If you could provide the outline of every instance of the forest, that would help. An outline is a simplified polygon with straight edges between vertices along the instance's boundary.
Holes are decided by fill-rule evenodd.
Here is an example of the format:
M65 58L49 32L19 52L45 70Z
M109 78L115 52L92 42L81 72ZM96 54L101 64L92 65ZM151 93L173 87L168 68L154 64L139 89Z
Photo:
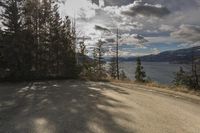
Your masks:
M0 4L2 8L1 16L2 24L0 32L0 65L1 79L18 80L38 79L57 78L76 78L79 72L78 68L76 64L75 53L75 28L72 22L69 17L61 18L58 9L58 1L50 0L8 0L2 0Z

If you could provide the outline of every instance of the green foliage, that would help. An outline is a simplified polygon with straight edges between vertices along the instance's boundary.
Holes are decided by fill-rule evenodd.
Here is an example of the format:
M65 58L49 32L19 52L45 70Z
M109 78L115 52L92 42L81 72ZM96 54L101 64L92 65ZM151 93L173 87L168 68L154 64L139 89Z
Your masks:
M109 73L112 78L115 79L117 78L117 66L116 59L114 56L112 59L111 57L111 62L109 64Z
M4 61L5 66L0 66L2 70L7 73L5 78L14 79L31 79L50 78L54 78L58 77L63 78L74 78L78 76L80 69L76 64L75 49L75 34L72 28L70 19L67 16L64 21L61 18L58 10L58 6L55 0L25 0L6 0L1 3L1 7L3 8L3 12L1 15L2 18L4 29L1 33L0 39L1 43L4 47L1 51L3 55L3 59L0 59L2 61Z
M123 70L121 70L120 73L120 80L127 80L128 78Z
M135 78L137 82L145 82L146 74L144 70L143 71L143 66L142 66L140 58L138 58L137 61L137 65L135 73Z
M188 80L187 82L188 79L185 72L181 66L178 73L177 71L176 75L175 73L175 78L173 82L175 84L173 85L180 86L188 84Z
M179 72L178 71L175 75L175 79L173 81L174 85L177 86L185 86L191 89L198 89L200 88L199 83L199 75L197 75L197 69L194 69L190 72L185 72L181 66Z
M80 45L80 53L81 51L80 55L82 56L81 60L82 58L82 71L81 76L88 78L88 79L97 81L98 80L103 80L107 75L105 69L103 65L104 65L103 56L104 52L102 46L104 43L104 42L100 40L97 42L97 46L93 49L93 59L91 60L86 59L85 56L86 58L85 52L86 54L85 46L84 42L81 42Z
M103 46L104 42L101 40L100 39L97 43L96 49L95 47L93 53L94 64L93 62L94 70L95 74L96 72L95 76L96 75L98 79L102 79L105 78L106 74L105 72L105 68L102 66L106 63L103 61L103 58L104 50L102 46Z

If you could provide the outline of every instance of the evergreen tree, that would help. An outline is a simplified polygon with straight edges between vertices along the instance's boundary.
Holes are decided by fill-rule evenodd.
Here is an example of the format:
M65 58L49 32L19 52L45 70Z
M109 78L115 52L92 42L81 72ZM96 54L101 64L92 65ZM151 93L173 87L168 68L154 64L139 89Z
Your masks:
M140 58L138 58L137 61L137 65L135 73L135 77L136 81L141 82L145 82L146 73L145 72L143 69L143 66L142 66Z
M96 70L97 68L97 74L100 80L101 79L105 77L105 71L103 67L104 61L103 62L103 57L104 51L102 45L103 47L104 42L101 40L100 39L97 43L97 46L95 50L96 54L95 59L96 57L95 61L96 59L97 63L98 64Z
M4 42L3 40L4 44L5 47L3 51L5 60L6 60L6 65L8 72L9 70L9 75L11 78L15 78L20 77L24 75L25 66L24 65L24 56L25 46L23 38L22 12L23 2L22 0L6 0L2 2L3 13L1 15L2 19L2 23L5 28L4 33L5 31Z
M4 47L2 51L4 57L5 65L5 69L8 73L9 78L21 79L45 78L58 77L64 77L70 78L77 77L79 70L76 65L75 48L75 40L76 38L75 33L71 25L70 19L66 16L65 20L61 19L58 9L58 5L55 0L4 0L6 1L1 1L0 6L3 7L3 12L1 15L3 22L4 30L2 30L0 37L0 41L2 42ZM2 68L4 66L0 66Z
M81 40L79 43L80 52L80 56L79 57L82 68L82 72L83 76L87 76L86 75L88 72L91 66L91 62L87 57L86 52L87 54L86 46L84 40L84 38L82 42Z
M3 52L4 47L3 38L3 32L0 28L0 76L1 74L0 78L2 78L3 77L5 73L4 70L6 66L5 67L5 62Z
M66 16L65 21L63 27L63 29L61 31L61 44L62 44L61 48L61 52L62 54L61 59L63 63L62 67L65 75L66 76L74 78L76 78L80 72L80 68L77 65L76 61L75 44L76 46L75 41L76 37L75 36L75 32L74 34L71 26L71 22L68 16L67 18Z
M84 40L80 42L79 41L80 53L82 57L85 57L86 53L86 46Z
M116 59L117 58L113 57L112 56L111 61L109 64L109 73L112 78L115 79L117 78L117 68Z
M174 85L178 86L183 85L187 85L187 81L188 83L187 78L187 77L185 72L181 66L178 73L177 71L176 75L175 73L175 78L173 82L174 84Z
M123 80L127 80L128 79L124 71L122 69L120 72L120 79Z
M39 57L41 53L40 50L40 40L41 36L39 30L40 32L41 26L40 20L42 12L41 6L41 2L38 0L27 0L25 1L24 12L24 27L29 35L30 35L29 44L31 44L32 62L32 66L31 71L35 78L37 77L41 77L39 76L43 74L40 71L39 73L40 68L39 61Z
M62 25L62 21L58 12L58 8L57 3L56 5L52 5L53 7L51 16L48 21L50 22L49 25L49 33L50 33L49 37L50 43L48 45L48 57L49 63L48 63L50 68L55 68L55 69L50 71L50 72L55 74L56 75L60 75L61 77L61 71L60 71L62 66L61 65L62 60L61 58L61 54L66 54L60 52L64 49L62 49L62 43L63 43L61 39L62 29L61 31ZM50 65L54 64L53 65L53 66Z
M191 54L192 54L191 59L191 66L192 64L191 68L192 66L190 82L189 86L195 89L199 89L200 87L199 81L200 83L199 79L199 75L200 75L198 68L198 65L196 61L196 60L198 56L197 57L194 51L196 50L192 49Z

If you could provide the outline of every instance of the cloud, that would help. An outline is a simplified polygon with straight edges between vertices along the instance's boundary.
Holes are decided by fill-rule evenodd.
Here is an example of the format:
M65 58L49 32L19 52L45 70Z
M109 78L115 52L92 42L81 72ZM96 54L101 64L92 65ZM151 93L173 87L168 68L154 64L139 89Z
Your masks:
M143 35L133 34L124 34L121 36L120 43L125 44L129 44L140 45L142 48L142 44L143 44L149 41L142 36Z
M62 4L60 4L60 8L59 9L62 17L63 16L68 16L73 17L75 16L77 18L81 18L83 17L89 19L87 18L91 18L95 16L95 10L99 8L98 5L94 4L93 5L90 1L86 0L64 0L66 1Z
M168 25L162 24L159 29L160 30L166 32L170 31L168 32L173 31L174 31L175 27L171 25Z
M200 1L198 0L143 0L143 2L147 2L152 4L154 5L156 4L165 5L165 7L167 7L170 11L174 12L175 11L179 11L188 10L195 9L199 8Z
M118 6L127 5L133 3L134 0L104 0L105 4L105 6Z
M171 33L171 36L175 38L191 42L196 43L196 42L200 42L200 26L196 25L181 25L177 31Z
M200 1L198 0L143 0L143 2L154 4L154 5L157 4L165 5L168 9L173 10L182 10L189 9L197 7L197 9L200 4ZM99 1L104 1L106 7L107 6L122 6L131 4L135 1L139 1L137 0L91 0L93 4L94 3L98 5L99 3Z
M120 38L120 44L127 48L122 51L126 55L131 54L132 51L126 52L131 46L137 49L132 53L140 53L136 50L140 50L142 48L147 47L146 51L141 53L155 53L159 52L155 49L150 49L154 46L159 50L163 51L167 49L176 49L176 45L183 44L182 46L186 46L198 45L200 41L197 41L199 37L197 31L193 30L193 34L187 31L187 36L180 35L183 30L180 25L185 24L194 26L199 25L200 19L200 0L66 0L65 4L60 6L62 16L68 15L72 17L76 16L77 31L82 33L79 37L87 36L92 39L86 39L85 42L88 48L94 47L96 42L101 39L107 42L106 46L114 47L116 43L116 28L118 27L120 31L122 38ZM102 32L107 29L111 30L112 33Z
M140 40L142 42L148 42L148 40L146 40L143 36L136 34L132 35L134 38Z
M160 53L159 49L155 48L142 49L138 48L140 49L132 48L128 48L130 49L120 49L119 51L119 55L122 57L127 57L136 56L134 57L148 55L152 54L156 54Z
M130 45L138 47L140 47L140 48L144 46L142 45L148 42L147 38L146 40L142 35L134 34L123 34L119 35L119 45L123 45L123 46L127 45L126 46ZM115 46L112 44L116 44L116 34L111 34L106 36L105 35L104 39L106 43L110 46Z
M157 48L153 48L151 49L152 53L156 55L156 54L160 53L159 49Z
M162 17L170 14L170 11L168 10L169 9L163 6L158 4L156 5L154 5L142 2L141 0L139 1L140 0L135 0L133 4L129 5L130 7L129 9L121 12L123 15L130 16L132 17L137 15L139 14L145 16L149 16Z
M107 31L105 32L110 32L110 30L104 27L97 25L96 24L94 28L96 29L94 30L105 31L103 32Z
M116 42L115 39L111 38L108 38L104 40L108 43L115 43Z
M161 43L170 44L174 44L179 42L181 42L176 39L172 37L168 36L154 36L152 37L146 37L146 39L150 42L147 42L148 45L155 44L163 44Z
M91 0L91 2L97 5L99 5L99 0Z

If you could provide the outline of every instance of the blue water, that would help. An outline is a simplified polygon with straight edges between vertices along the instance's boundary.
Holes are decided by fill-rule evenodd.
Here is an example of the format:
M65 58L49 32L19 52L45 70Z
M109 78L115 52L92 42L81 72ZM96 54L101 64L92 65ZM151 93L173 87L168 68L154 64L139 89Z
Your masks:
M147 77L148 77L152 80L158 83L165 84L169 85L173 83L172 82L175 76L174 73L178 71L181 65L186 71L190 70L190 66L189 65L179 64L171 64L167 62L142 62L142 64L146 73ZM129 79L134 80L135 75L136 63L134 62L121 62L120 64L120 68L124 70Z

